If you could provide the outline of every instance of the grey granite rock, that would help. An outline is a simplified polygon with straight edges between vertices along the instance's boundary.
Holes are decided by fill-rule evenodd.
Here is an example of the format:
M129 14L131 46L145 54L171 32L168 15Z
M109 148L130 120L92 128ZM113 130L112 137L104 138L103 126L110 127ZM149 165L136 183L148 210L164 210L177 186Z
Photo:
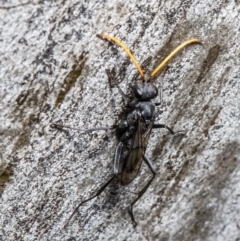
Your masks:
M180 240L240 240L240 71L240 6L239 1L170 0L166 1L79 1L75 0L55 1L13 1L0 1L0 153L0 192L0 240ZM50 122L60 122L74 127L85 128L100 126L110 126L119 122L124 107L122 99L116 88L110 89L105 69L114 67L125 92L137 71L120 48L97 38L96 33L108 33L122 40L131 50L140 63L151 55L152 61L148 69L152 70L168 53L185 40L195 37L202 39L203 45L192 45L182 50L154 80L158 87L163 79L163 104L157 111L157 120L170 126L177 132L173 137L164 130L153 130L146 153L154 164L157 174L151 186L133 209L138 226L134 229L127 211L128 206L150 177L149 169L143 164L139 176L126 188L113 183L101 196L82 206L64 230L63 225L80 200L94 193L113 174L113 158L117 140L113 131L97 131L85 134L72 130L60 131L50 128Z

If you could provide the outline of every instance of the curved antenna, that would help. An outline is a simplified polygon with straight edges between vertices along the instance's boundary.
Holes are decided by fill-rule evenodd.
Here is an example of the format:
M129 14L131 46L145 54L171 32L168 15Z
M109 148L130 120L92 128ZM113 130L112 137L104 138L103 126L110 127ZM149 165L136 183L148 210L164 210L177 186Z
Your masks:
M150 78L154 77L167 63L173 56L186 46L191 44L194 43L201 43L201 40L196 38L192 39L191 39L187 41L186 41L180 45L173 51L160 63L156 69L154 69L150 75Z
M111 40L112 41L119 45L127 54L132 61L135 66L137 69L143 80L144 82L144 74L140 66L134 57L131 53L129 49L120 41L114 37L107 34L97 34L97 36L103 39Z

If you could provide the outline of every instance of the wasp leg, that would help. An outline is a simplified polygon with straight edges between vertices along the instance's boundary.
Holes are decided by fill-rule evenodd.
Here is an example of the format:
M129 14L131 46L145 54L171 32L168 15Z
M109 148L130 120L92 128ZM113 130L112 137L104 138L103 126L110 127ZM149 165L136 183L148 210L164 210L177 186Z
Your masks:
M145 187L138 193L138 197L133 201L129 207L128 211L131 217L132 222L134 226L134 228L137 224L134 217L132 209L134 204L137 202L146 191L152 182L155 177L156 173L156 171L155 171L153 166L150 160L144 155L143 154L143 158L146 164L147 164L153 175L151 179L150 179Z
M114 175L116 175L120 173L120 165L119 167L120 163L121 153L123 145L122 141L121 143L120 141L115 151L114 164Z
M115 125L108 127L99 127L87 129L84 129L76 128L65 125L55 123L51 123L50 126L51 128L55 128L61 130L62 128L66 128L76 130L87 133L89 132L101 130L111 130L119 128L119 125Z
M155 106L161 106L163 102L163 89L161 84L159 94L160 101L153 104L155 104Z
M124 101L127 106L128 100L128 98L127 97L119 86L117 82L117 80L116 82L110 70L108 69L106 69L106 72L108 76L110 84L112 81L117 87L124 100Z
M100 195L110 183L114 180L115 176L112 176L114 177L110 177L112 178L108 180L97 192L97 193L84 200L79 203L79 204L74 210L71 215L68 219L64 225L64 228L66 228L66 227L73 216L77 211L80 206L85 203Z
M155 124L154 122L153 127L155 129L160 128L164 128L168 129L171 134L174 134L174 131L170 128L167 126L163 124Z

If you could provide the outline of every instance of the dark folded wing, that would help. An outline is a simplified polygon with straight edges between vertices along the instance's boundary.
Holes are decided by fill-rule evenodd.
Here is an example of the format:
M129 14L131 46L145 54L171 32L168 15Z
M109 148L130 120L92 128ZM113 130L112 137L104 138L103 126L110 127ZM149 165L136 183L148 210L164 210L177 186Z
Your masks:
M130 183L136 176L138 173L143 160L143 155L145 152L150 134L152 129L153 123L153 122L150 123L148 127L144 129L144 123L142 123L139 119L138 122L137 127L134 134L132 138L131 147L129 152L125 160L124 161L123 167L121 175L121 179L120 181L122 185L126 185Z

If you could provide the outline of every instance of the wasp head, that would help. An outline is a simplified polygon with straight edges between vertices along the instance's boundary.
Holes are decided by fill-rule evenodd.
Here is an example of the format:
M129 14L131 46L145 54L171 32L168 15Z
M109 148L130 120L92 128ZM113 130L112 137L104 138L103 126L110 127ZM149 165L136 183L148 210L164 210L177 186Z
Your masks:
M148 101L157 97L158 93L158 90L156 86L150 83L136 83L132 88L133 94L136 99L143 101Z

